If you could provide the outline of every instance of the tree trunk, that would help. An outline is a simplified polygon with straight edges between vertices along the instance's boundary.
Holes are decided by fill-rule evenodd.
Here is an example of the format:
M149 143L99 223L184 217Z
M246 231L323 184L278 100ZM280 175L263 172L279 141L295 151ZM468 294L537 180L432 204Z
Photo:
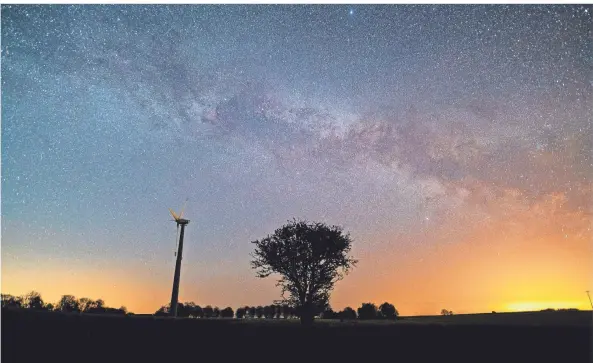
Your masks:
M307 312L303 311L300 318L301 325L306 326L312 326L314 321L314 315L309 312Z
M300 319L301 325L306 326L310 326L312 325L314 321L314 317L313 306L310 302L307 302L302 306L301 310Z

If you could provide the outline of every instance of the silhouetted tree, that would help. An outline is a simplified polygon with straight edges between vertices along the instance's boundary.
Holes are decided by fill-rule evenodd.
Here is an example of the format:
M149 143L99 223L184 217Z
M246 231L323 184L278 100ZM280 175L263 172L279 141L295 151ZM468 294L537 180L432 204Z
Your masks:
M280 319L282 314L282 306L277 304L275 304L274 306L273 304L274 310L274 318L276 319Z
M170 304L168 304L160 307L154 314L156 316L169 316L170 314Z
M350 307L347 307L339 313L340 319L350 320L351 319L355 319L357 318L357 314L355 310L354 309Z
M447 316L452 315L453 315L453 311L448 310L446 309L442 309L441 311L441 315Z
M100 312L98 308L99 308L99 304L95 301L89 298L84 297L78 300L79 306L80 311L84 313L89 313L89 312L93 313ZM103 307L101 303L101 308Z
M203 309L203 313L205 318L212 318L213 316L213 308L209 305L208 305L204 308Z
M287 319L292 316L292 311L290 306L286 304L283 304L282 307L282 314L284 319Z
M79 302L78 301L74 296L70 295L63 295L60 300L57 304L57 310L64 312L80 312Z
M189 313L190 313L187 305L181 302L178 302L177 305L177 317L180 318L185 318L189 317Z
M202 318L204 317L204 313L202 308L198 305L195 305L192 310L191 315L192 316L196 318Z
M358 318L362 320L369 320L376 319L377 317L378 310L375 304L371 303L363 303L361 307L359 308L358 309Z
M247 308L247 314L249 318L254 318L256 314L256 308L254 307L251 307Z
M34 291L30 291L22 300L23 304L23 307L30 309L41 310L43 310L45 305L41 296L38 292Z
M273 319L273 318L275 314L273 305L268 305L263 308L263 314L266 319Z
M236 317L237 319L241 319L245 317L245 315L246 311L244 307L241 307L236 310Z
M99 300L93 301L91 300L88 307L84 312L91 313L100 314L107 313L109 308L107 307L102 299L97 299Z
M382 316L383 317L387 319L396 319L399 314L395 307L391 304L387 302L384 302L381 306L380 304L379 310Z
M1 294L2 309L3 308L8 307L15 308L19 308L23 307L23 301L22 297L19 297L8 294Z
M218 307L214 307L213 310L213 312L212 317L216 318L220 317L220 309Z
M257 319L262 318L264 310L262 306L257 306L255 312Z
M48 311L53 311L55 308L53 304L51 303L47 303L46 305L45 303L44 309Z
M335 313L331 307L327 307L321 314L320 317L323 319L335 319L337 314Z
M253 256L252 267L257 270L257 277L264 278L276 272L281 276L277 284L282 287L282 296L299 310L302 324L312 324L315 312L315 307L328 302L330 293L336 281L340 279L355 265L357 261L348 256L352 242L349 234L343 234L341 228L336 226L329 227L322 223L310 223L294 220L275 231L273 235L260 240L252 241L256 246ZM289 297L285 298L285 293L289 293Z
M220 316L223 318L233 318L234 316L234 312L232 308L230 307L226 307L220 311Z
M193 302L187 302L183 304L179 304L178 307L177 316L180 317L189 318L193 313L195 309L195 303Z

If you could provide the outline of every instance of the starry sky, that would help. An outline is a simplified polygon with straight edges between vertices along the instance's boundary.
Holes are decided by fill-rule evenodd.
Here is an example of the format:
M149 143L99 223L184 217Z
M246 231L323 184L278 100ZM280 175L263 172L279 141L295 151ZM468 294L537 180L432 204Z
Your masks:
M590 309L585 290L593 290L592 200L593 184L593 41L591 7L566 5L382 5L141 5L31 6L3 5L1 9L2 223L2 292L16 295L35 290L51 302L63 294L102 299L110 306L124 305L136 313L150 313L169 302L174 269L175 227L167 208L178 210L188 198L180 300L224 307L269 304L281 294L273 279L257 279L249 264L253 240L264 237L292 217L341 225L354 239L352 255L360 260L357 269L337 284L330 303L336 308L389 301L403 314L438 314L443 307L461 313L566 307Z

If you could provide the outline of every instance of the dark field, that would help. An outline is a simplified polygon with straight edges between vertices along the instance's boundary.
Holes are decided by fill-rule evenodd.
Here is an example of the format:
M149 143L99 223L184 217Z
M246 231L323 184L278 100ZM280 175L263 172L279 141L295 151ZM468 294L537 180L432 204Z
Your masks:
M398 322L381 321L375 322L347 322L318 320L313 328L303 328L294 321L241 321L230 319L177 319L136 316L123 317L70 314L2 309L2 362L62 362L66 361L81 362L95 361L110 362L212 362L231 361L250 362L254 361L347 362L369 362L384 361L419 362L591 362L592 345L591 326L592 312L557 312L460 315L447 317L410 317Z

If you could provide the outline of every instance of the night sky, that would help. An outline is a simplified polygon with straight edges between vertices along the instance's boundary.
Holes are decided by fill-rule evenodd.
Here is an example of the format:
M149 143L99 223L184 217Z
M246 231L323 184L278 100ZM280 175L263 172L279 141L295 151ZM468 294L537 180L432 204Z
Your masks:
M357 268L337 285L330 304L336 309L368 302L392 302L402 314L438 314L443 307L461 313L565 307L590 308L585 291L592 290L593 114L593 8L587 6L261 5L186 5L26 6L2 5L2 90L2 292L17 295L36 289L49 302L65 294L104 300L110 306L126 305L130 311L150 313L169 302L174 269L175 227L167 208L178 210L189 197L184 216L191 220L186 230L179 300L221 306L268 305L281 296L273 278L258 280L249 265L252 243L294 217L343 226L354 238L352 255L360 260Z

